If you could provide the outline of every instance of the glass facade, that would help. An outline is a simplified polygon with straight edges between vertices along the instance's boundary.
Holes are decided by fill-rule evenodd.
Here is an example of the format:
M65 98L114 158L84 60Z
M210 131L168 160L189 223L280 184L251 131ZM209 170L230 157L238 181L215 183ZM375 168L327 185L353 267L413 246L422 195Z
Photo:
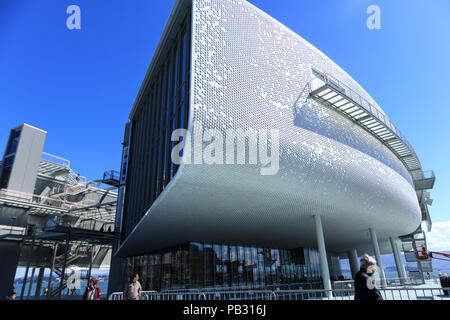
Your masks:
M138 273L144 290L154 290L158 291L173 289L208 288L212 287L217 288L242 287L253 288L286 284L320 282L320 270L318 253L316 249L298 248L293 250L248 247L231 245L203 243L194 243L194 242L150 253L144 256L127 258L127 280L134 271ZM340 267L338 271L334 263L332 274L340 275Z
M7 188L11 171L14 161L20 138L21 130L12 130L9 139L7 146L6 151L3 158L2 164L0 167L0 188Z
M171 153L175 143L171 141L171 134L175 129L187 128L189 116L190 62L190 45L191 41L190 12L190 11L176 23L170 37L166 42L158 58L154 63L153 70L147 82L137 103L137 107L132 119L126 189L133 191L125 193L121 241L123 241L133 229L177 172L178 166L171 161Z

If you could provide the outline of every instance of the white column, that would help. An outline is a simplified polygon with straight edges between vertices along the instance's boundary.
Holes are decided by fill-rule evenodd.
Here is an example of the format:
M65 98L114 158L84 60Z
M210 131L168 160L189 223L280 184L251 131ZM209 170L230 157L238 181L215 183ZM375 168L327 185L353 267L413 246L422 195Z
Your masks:
M383 288L387 286L386 280L382 263L381 256L377 239L376 231L372 228L369 229L373 247L375 253L376 263L377 261L378 269L377 267L380 277L381 283L381 287Z
M356 249L351 249L348 253L349 262L352 275L353 280L355 275L359 270L359 265L357 251Z
M398 274L398 275L400 279L400 283L403 284L406 279L406 274L401 255L396 239L392 237L390 237L390 241L395 261Z
M331 298L332 294L331 290L332 290L328 265L327 256L324 238L322 224L320 215L314 216L316 235L319 254L321 275L323 282L324 288L328 293L328 297Z

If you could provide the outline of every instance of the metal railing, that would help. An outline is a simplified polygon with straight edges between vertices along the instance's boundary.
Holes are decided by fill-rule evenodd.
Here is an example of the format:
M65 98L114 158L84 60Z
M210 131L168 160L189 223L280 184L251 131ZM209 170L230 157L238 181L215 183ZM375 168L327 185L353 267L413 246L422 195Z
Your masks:
M100 219L92 218L89 218L85 219L81 219L75 223L74 227L76 228L95 231L108 232L110 228L110 232L114 232L115 229L114 222L111 222Z
M104 180L115 180L119 181L120 179L120 172L113 170L108 171L104 172L103 179Z
M70 168L70 161L66 159L50 154L43 152L41 156L41 160L50 163L66 168L69 170L67 177L68 182L73 185L82 184L86 184L87 182L87 178L76 173Z
M433 170L426 170L428 171L423 171L424 180L425 179L435 179L435 177L436 179L435 174Z
M70 168L70 161L66 159L50 154L43 152L42 151L41 160L43 160L49 162L65 167Z
M14 190L6 189L0 189L0 198L8 200L31 204L39 205L66 210L78 209L83 208L89 205L94 205L98 202L86 199L77 203L55 198L52 198L39 195L25 193Z
M172 300L277 300L277 295L275 291L265 290L249 290L245 291L229 291L183 292L164 292L146 291L141 293L140 300L159 300L163 301ZM123 293L117 292L109 295L109 300L123 300Z
M182 292L166 292L146 291L141 293L140 300L354 300L354 289L339 289L327 290L321 289L319 290L281 290L277 291L269 290L222 291ZM406 287L402 288L391 288L379 289L384 300L450 300L449 292L450 288L411 288ZM123 300L123 292L116 292L109 295L109 300Z
M230 286L216 287L197 288L187 289L181 289L183 288L175 289L164 289L160 291L163 293L175 293L198 292L204 292L227 291L238 291L261 290L277 291L284 290L306 290L323 289L323 282L311 282L303 283L276 284L274 285L254 285L250 286L248 285L236 286L228 287Z

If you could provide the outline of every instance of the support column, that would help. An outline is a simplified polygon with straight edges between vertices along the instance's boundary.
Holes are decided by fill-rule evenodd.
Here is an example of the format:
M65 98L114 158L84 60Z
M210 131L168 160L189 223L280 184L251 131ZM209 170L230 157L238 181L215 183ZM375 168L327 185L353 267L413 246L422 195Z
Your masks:
M29 269L30 267L32 255L33 250L35 242L35 238L33 237L29 252L27 264L25 275L23 281L20 298L20 300L23 300L24 295L25 291L25 287L27 282Z
M29 298L32 290L32 287L34 280L35 273L36 267L33 267L32 272L29 283L29 285L28 289L27 298Z
M47 295L49 298L51 291L51 284L52 280L53 272L55 265L56 256L58 244L56 241L54 245L54 250L53 254L52 263L50 271L48 283L48 288Z
M352 275L352 279L354 279L355 275L359 270L359 265L357 251L356 249L351 249L348 253L349 262Z
M406 279L406 275L401 255L396 239L392 237L390 237L390 241L393 252L394 257L398 274L400 281L401 284L404 284Z
M375 254L376 261L378 266L378 270L380 277L381 283L381 287L384 288L387 286L386 280L382 263L381 256L378 243L377 236L375 230L371 228L369 229L373 247Z
M63 265L62 268L60 281L58 293L58 298L61 298L62 290L63 290L63 286L65 275L67 260L69 248L69 234L67 234L66 237L65 248Z
M44 276L45 268L46 267L41 267L39 270L38 276L36 289L35 292L35 297L40 297L41 295L42 284Z
M420 259L417 259L417 263L420 279L422 280L422 284L425 284L425 278L424 280L423 270L422 266L421 261ZM413 248L417 248L416 240L413 237Z
M90 282L92 266L93 258L94 245L93 247L92 245L89 251L89 267L87 275L87 282L86 286L89 286Z
M324 287L324 288L328 293L328 297L331 298L332 294L331 290L332 290L330 279L329 270L327 259L326 249L325 244L322 225L321 218L320 216L316 215L314 218L316 235L319 254L321 275Z

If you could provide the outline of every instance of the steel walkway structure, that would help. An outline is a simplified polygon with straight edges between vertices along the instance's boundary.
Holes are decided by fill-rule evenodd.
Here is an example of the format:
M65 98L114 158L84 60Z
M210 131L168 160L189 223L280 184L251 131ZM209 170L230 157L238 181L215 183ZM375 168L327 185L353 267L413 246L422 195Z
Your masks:
M75 262L89 265L89 274L92 266L100 265L110 252L115 235L114 225L117 201L117 194L112 191L118 187L117 174L113 171L109 171L104 174L102 179L88 182L86 178L74 172L70 167L70 161L47 153L42 153L39 165L37 177L43 187L36 189L38 194L31 194L9 189L0 189L0 207L6 210L21 210L35 222L40 221L37 225L29 225L22 227L0 226L0 241L15 242L20 243L23 250L22 262L26 264L26 272L20 298L30 297L31 288L28 284L28 296L24 290L29 277L28 273L34 262L42 258L40 251L33 252L38 248L45 248L54 255L51 267L47 265L48 261L42 262L44 267L50 267L52 273L56 274L60 279L56 287L49 281L47 294L49 298L60 297L63 290L67 289L66 267ZM33 267L30 284L33 280L35 267ZM112 187L103 188L104 184ZM61 254L56 256L57 249Z
M428 231L431 231L432 223L428 208L432 203L429 192L425 191L432 189L435 183L435 175L433 171L423 171L418 157L410 143L397 127L393 124L383 112L373 104L356 92L343 82L326 73L313 70L314 77L308 84L309 93L308 97L343 114L375 137L395 154L407 169L411 177L418 198L419 204L422 214L422 221L426 222ZM422 225L416 231L416 233L422 233ZM410 239L415 233L404 237ZM422 265L418 262L418 268L421 269ZM408 253L408 249L403 248L405 253Z
M309 83L309 96L317 101L334 109L343 114L377 138L397 156L403 163L408 170L412 178L416 191L432 189L435 181L435 174L431 171L424 173L417 155L411 145L406 138L387 117L387 116L366 99L345 84L328 74L324 73L319 74L315 71L315 76Z

